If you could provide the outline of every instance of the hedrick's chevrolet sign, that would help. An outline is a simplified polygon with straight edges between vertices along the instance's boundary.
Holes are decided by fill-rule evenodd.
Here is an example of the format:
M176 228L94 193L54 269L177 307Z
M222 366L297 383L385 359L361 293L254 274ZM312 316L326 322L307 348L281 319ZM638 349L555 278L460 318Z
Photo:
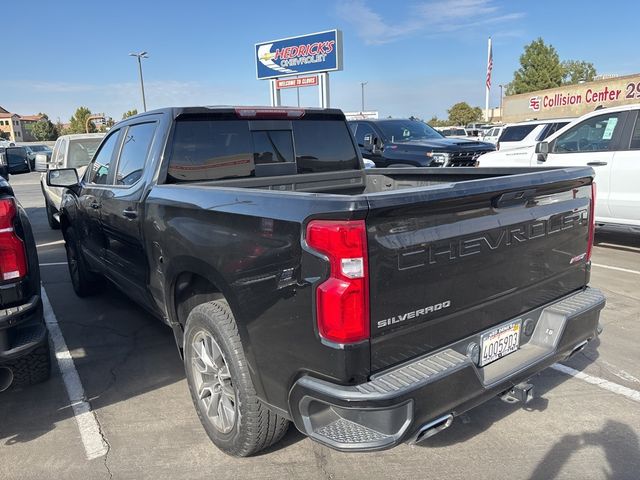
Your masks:
M635 103L640 103L640 74L606 79L584 83L505 97L503 103L503 122L509 123L532 119L538 119L568 117L577 117L594 110L599 107L609 107Z

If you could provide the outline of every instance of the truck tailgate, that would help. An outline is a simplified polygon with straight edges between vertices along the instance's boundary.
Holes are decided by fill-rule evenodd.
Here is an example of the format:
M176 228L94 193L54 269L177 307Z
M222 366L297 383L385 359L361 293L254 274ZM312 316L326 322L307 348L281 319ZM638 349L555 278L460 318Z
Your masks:
M486 329L583 287L588 281L589 267L586 256L589 240L591 176L578 177L566 169L482 179L384 194L367 195L370 209L366 220L369 252L371 339L371 365L374 372L438 348Z

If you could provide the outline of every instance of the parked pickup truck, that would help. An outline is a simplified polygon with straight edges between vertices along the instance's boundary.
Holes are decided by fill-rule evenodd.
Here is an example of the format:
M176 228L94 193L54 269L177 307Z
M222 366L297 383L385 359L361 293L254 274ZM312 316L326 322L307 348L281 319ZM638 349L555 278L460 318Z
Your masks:
M59 136L54 146L53 150L50 154L38 153L35 158L35 170L44 174L50 168L63 168L72 167L77 169L79 174L82 175L104 136L104 133L89 133L87 134L72 134ZM59 210L62 198L63 188L51 188L46 185L46 175L41 175L41 188L43 195L48 223L51 229L59 229Z
M362 156L375 162L377 167L472 167L476 165L476 161L479 156L495 150L495 145L469 138L448 138L425 123L415 119L385 119L383 120L355 120L349 122Z
M184 363L193 401L203 425L213 442L229 455L251 455L279 440L291 420L301 432L332 448L353 451L375 450L421 440L450 425L453 417L497 395L528 399L532 387L524 382L539 371L577 351L596 336L604 295L588 286L593 238L592 168L534 170L461 168L364 169L358 149L340 110L239 107L197 107L156 110L120 121L106 136L81 180L74 169L49 170L48 185L68 188L63 197L60 217L73 287L80 297L95 292L102 276L172 327Z
M37 251L30 223L24 209L17 201L10 185L4 178L0 178L0 392L12 386L23 386L47 380L50 374L50 361L47 329L44 322L42 302L40 294L40 275Z

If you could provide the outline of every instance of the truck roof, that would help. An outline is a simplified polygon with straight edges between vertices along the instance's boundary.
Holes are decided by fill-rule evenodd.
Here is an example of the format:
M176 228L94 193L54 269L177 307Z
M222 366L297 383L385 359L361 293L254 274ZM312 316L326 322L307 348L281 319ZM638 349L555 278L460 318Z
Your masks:
M300 112L318 114L337 115L344 116L342 110L333 108L303 107L283 107L234 105L213 105L209 106L180 106L168 107L147 111L134 116L138 117L151 114L164 113L170 115L174 118L184 114L228 113L235 113L240 110L245 111L257 110L267 112L273 111L282 112ZM127 119L134 117L128 117Z

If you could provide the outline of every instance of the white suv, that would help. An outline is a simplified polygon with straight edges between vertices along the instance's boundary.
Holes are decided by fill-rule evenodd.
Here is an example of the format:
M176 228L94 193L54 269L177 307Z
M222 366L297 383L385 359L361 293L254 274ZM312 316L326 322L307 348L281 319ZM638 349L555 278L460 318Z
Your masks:
M596 174L597 193L596 210L596 223L610 227L622 227L626 230L640 231L640 104L596 110L575 120L551 136L547 140L528 147L502 152L501 157L491 153L481 156L478 160L478 167L592 166Z
M568 118L559 118L561 119L538 120L528 121L505 126L500 135L497 145L497 150L500 151L533 145L540 141L542 141L572 121L574 119Z

